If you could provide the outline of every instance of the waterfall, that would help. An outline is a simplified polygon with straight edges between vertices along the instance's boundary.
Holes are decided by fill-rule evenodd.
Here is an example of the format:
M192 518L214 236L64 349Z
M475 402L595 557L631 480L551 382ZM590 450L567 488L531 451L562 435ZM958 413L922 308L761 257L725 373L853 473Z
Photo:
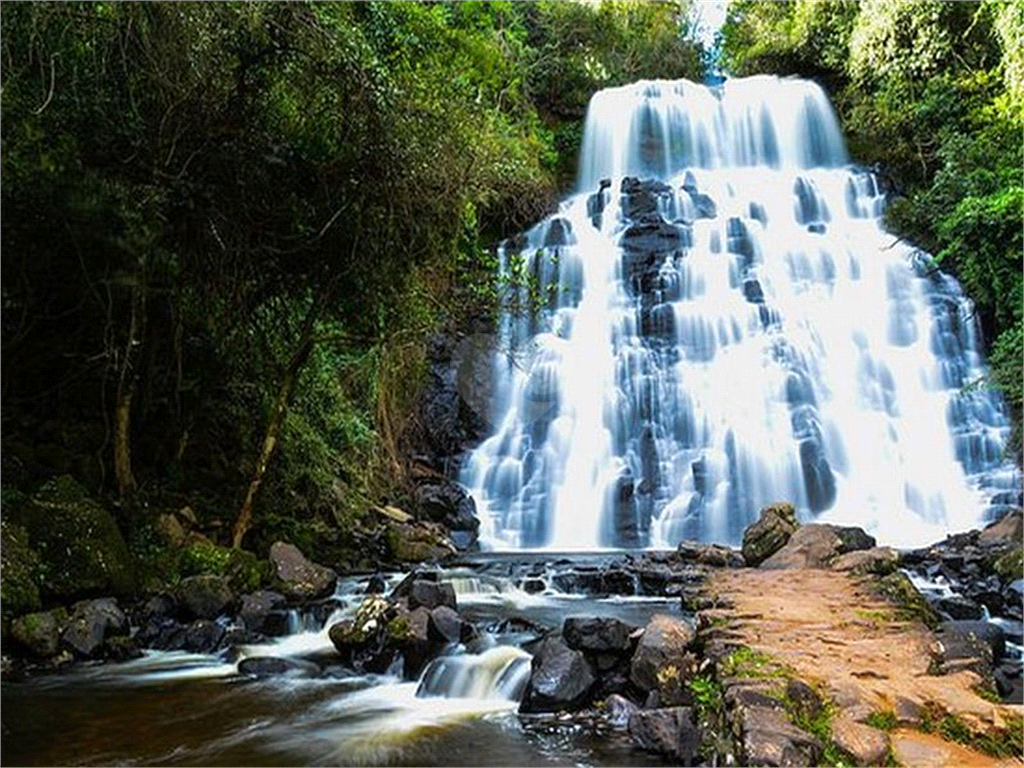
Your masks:
M552 216L498 250L508 308L501 317L494 360L494 433L469 456L461 478L475 496L484 545L499 549L674 546L683 539L736 543L765 504L788 499L803 518L860 526L887 544L913 547L979 524L1006 503L1020 503L1021 476L1002 451L1010 427L1003 403L985 381L972 305L954 279L938 270L929 255L885 232L880 222L885 196L872 174L850 165L838 124L825 94L812 82L758 75L711 88L684 81L646 81L595 93L587 113L577 192Z

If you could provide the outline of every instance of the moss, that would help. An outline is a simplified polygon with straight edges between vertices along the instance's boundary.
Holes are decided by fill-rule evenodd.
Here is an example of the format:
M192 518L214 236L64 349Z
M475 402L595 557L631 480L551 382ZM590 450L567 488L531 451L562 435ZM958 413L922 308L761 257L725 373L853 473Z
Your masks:
M936 734L947 740L956 742L973 749L995 757L1018 757L1024 750L1024 723L1020 714L1014 713L1006 716L1006 725L1000 728L993 728L984 732L973 731L964 720L935 706L925 707L920 728L923 732Z
M1024 550L1015 548L997 559L993 565L993 569L1000 577L1004 581L1010 581L1021 578L1024 570Z
M753 678L780 678L788 676L785 667L766 655L747 646L742 646L729 654L720 661L720 673L726 677Z
M2 608L2 620L5 634L11 619L29 612L36 611L41 607L39 587L41 562L37 553L29 546L27 530L5 519L0 517L0 608Z
M896 607L896 619L907 621L919 620L930 628L935 629L939 624L939 617L912 583L906 575L900 572L895 572L878 579L875 583L875 589L878 594Z
M879 710L869 713L866 724L879 730L890 731L894 730L898 725L898 721L894 712L887 710Z
M233 591L240 593L252 592L269 583L273 576L273 565L268 561L259 559L251 552L219 546L209 541L198 541L183 549L180 554L179 565L183 577L204 574L226 576Z
M390 640L396 642L400 642L406 639L410 636L410 627L407 619L403 616L396 616L389 621L387 625L387 634Z
M800 702L791 699L783 692L781 700L793 724L814 736L823 744L823 751L819 765L828 766L854 766L858 764L856 758L833 741L832 736L832 725L835 715L835 706L829 699L822 697L821 707L811 711Z

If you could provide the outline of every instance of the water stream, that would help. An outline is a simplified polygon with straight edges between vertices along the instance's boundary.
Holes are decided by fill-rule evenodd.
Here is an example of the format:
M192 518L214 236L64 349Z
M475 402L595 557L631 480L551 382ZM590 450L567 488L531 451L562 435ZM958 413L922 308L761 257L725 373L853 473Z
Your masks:
M485 546L501 549L673 546L685 538L735 544L766 503L792 501L802 518L862 526L886 544L914 547L978 525L1020 494L1021 475L1003 455L1009 424L1001 397L988 387L972 305L956 281L936 268L929 255L885 232L880 223L885 197L872 173L851 166L835 116L824 93L812 82L759 75L711 88L684 81L643 82L598 92L590 102L580 163L579 190L552 216L500 250L500 261L517 300L502 319L493 367L496 386L494 433L470 456L461 479L474 493Z

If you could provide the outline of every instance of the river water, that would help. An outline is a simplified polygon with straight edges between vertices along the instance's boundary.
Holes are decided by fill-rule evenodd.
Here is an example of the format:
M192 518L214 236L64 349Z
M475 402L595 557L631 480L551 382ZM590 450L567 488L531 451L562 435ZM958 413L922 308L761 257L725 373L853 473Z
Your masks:
M574 594L571 583L578 573L592 574L610 555L545 561L525 567L496 559L481 566L448 570L442 576L456 588L460 614L481 630L481 636L470 648L455 644L424 670L419 681L403 681L398 668L381 675L361 675L340 667L325 629L356 610L368 580L350 578L339 583L336 597L343 606L319 628L306 616L307 631L213 656L159 652L126 663L79 667L69 672L2 684L2 755L7 765L655 765L659 759L634 748L628 735L597 718L566 719L551 715L517 715L518 700L529 674L529 654L519 648L546 629L558 628L566 616L614 616L642 626L653 612L680 614L678 597L596 596L584 586ZM239 662L257 655L313 662L297 672L260 679L239 673ZM531 594L521 588L526 582L543 589ZM392 587L403 574L392 575Z

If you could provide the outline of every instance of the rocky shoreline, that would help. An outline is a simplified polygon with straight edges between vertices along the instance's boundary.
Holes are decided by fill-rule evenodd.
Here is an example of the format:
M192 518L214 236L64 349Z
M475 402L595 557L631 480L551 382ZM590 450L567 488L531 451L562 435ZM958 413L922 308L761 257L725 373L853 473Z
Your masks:
M768 506L745 534L742 550L685 542L674 551L602 552L581 560L541 554L483 560L451 555L445 564L482 578L502 576L527 593L558 592L593 596L655 596L679 601L679 613L656 613L643 624L581 613L550 627L509 617L499 631L516 633L519 646L530 655L530 674L512 691L525 727L545 728L551 717L568 717L591 728L627 735L637 747L683 764L808 765L825 764L921 764L941 753L968 764L1020 763L1021 646L1021 512L1015 509L984 530L955 535L926 549L902 552L879 546L860 529L818 524L800 525L788 504ZM109 596L14 618L4 650L4 678L15 679L85 663L126 661L150 649L221 655L233 663L240 647L326 624L341 605L335 571L309 561L296 547L280 542L271 548L268 587L244 592L230 575L200 574L182 579L174 590L128 606ZM341 676L391 671L413 681L455 645L477 654L494 646L493 631L464 610L440 567L420 565L396 583L377 573L361 576L357 610L327 627L336 653L305 659L265 657L242 658L237 669L242 676ZM901 664L918 670L899 696L886 688L888 656L906 647L917 650ZM807 659L832 657L833 668ZM843 667L858 660L865 669Z

